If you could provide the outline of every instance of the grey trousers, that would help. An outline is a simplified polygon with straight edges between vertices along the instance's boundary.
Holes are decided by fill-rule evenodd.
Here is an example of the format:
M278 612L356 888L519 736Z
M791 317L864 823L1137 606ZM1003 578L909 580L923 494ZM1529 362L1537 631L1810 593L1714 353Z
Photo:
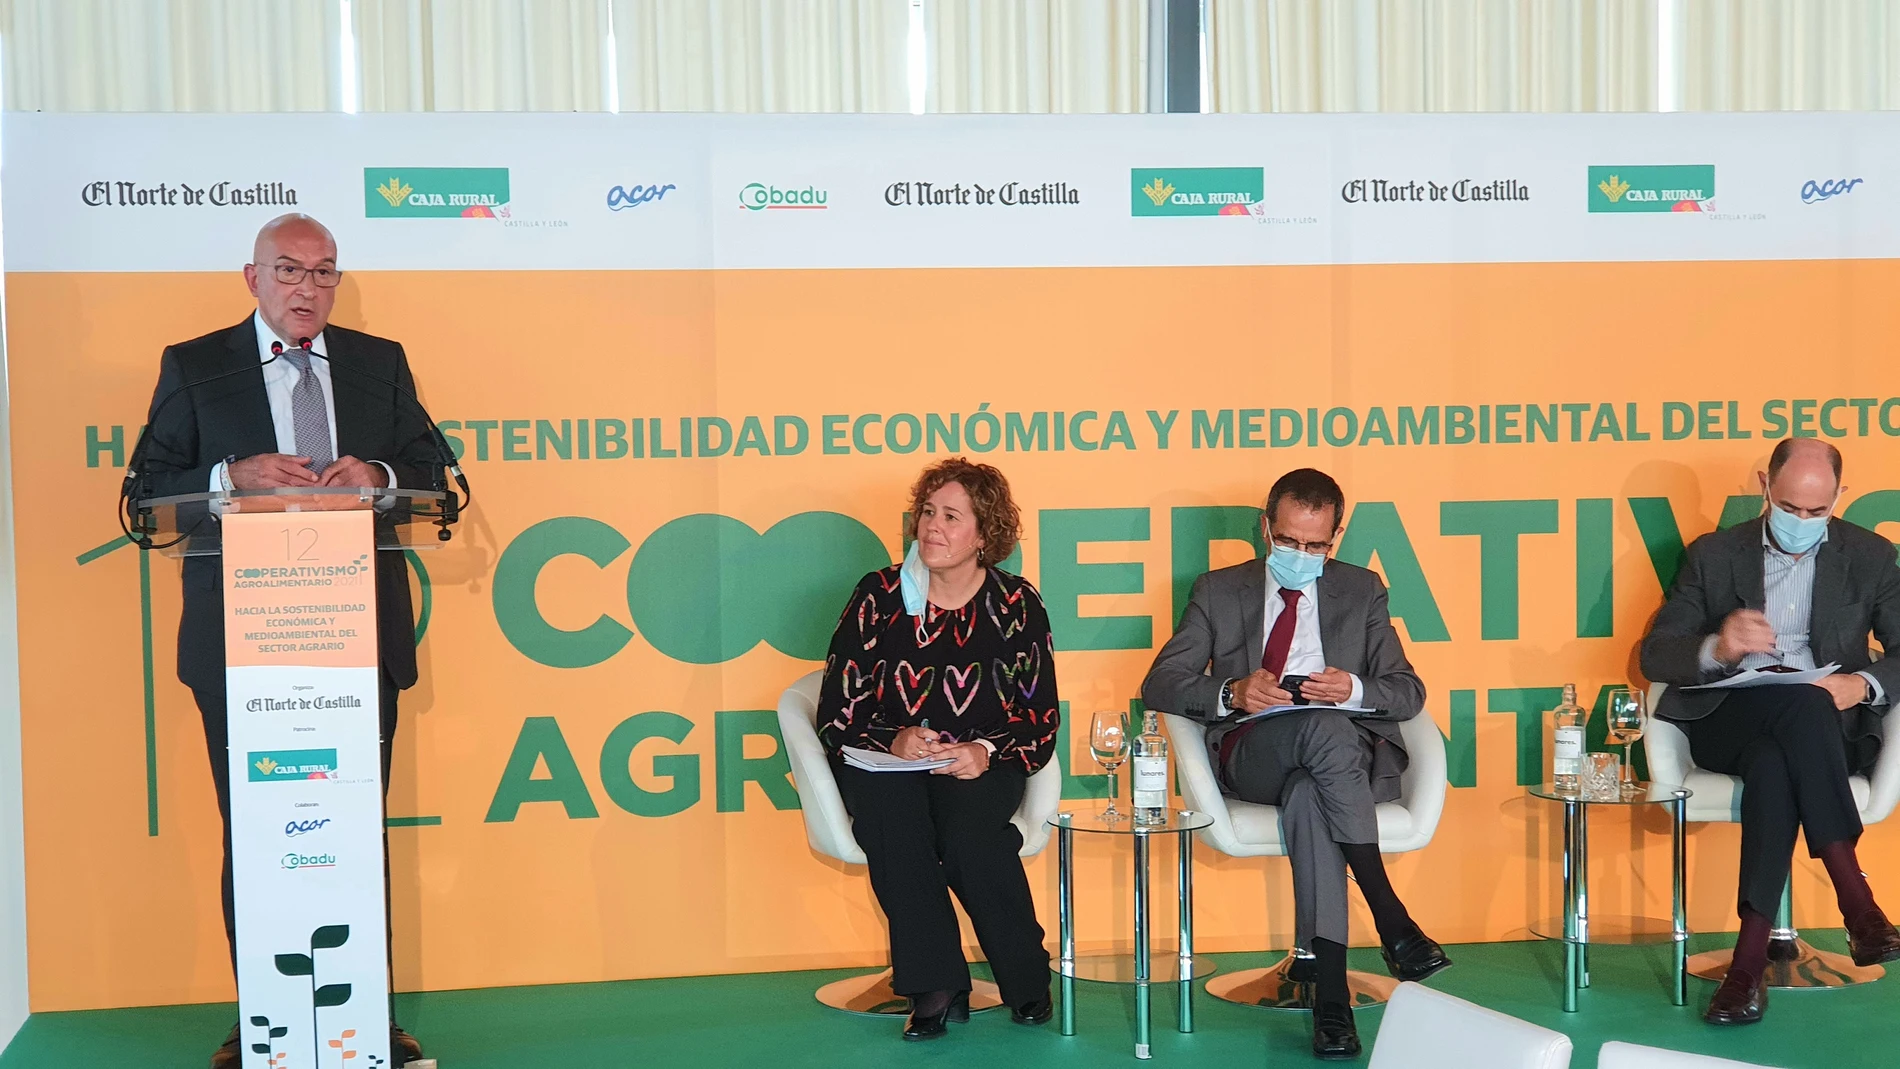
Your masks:
M1375 802L1369 778L1373 757L1373 740L1345 713L1314 711L1275 717L1245 728L1221 771L1228 793L1246 802L1279 806L1282 831L1292 869L1295 900L1295 946L1310 951L1315 936L1348 946L1347 864L1338 844L1377 844L1378 838Z

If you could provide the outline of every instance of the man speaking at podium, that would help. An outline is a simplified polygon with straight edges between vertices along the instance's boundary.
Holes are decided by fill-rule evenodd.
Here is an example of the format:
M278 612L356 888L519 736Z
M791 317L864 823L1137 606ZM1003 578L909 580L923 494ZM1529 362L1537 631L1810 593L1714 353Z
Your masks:
M146 485L151 496L289 487L432 486L429 467L440 464L419 406L413 399L413 379L400 344L329 324L339 277L335 241L327 228L309 216L289 213L268 222L256 236L253 258L242 270L257 311L236 325L165 348L147 425ZM193 692L202 717L224 835L222 904L235 967L235 935L222 579L215 556L187 557L183 569L183 605L178 638L178 676ZM407 565L403 553L377 552L376 557L382 771L386 792L399 693L417 681L415 637ZM395 1026L392 1012L391 1054L397 1066L421 1056L418 1042ZM240 1039L236 1026L209 1063L215 1069L240 1065Z

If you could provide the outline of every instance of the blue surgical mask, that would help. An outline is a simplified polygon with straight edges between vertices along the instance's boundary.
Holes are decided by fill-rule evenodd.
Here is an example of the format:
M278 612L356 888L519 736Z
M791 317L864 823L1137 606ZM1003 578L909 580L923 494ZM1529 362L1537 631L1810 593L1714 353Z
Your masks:
M1273 544L1268 559L1268 567L1281 587L1295 590L1302 589L1314 582L1322 574L1327 558L1324 554L1311 554Z
M919 542L914 540L899 571L900 588L907 614L920 617L925 614L930 576L930 571L922 560Z
M1776 545L1785 551L1798 556L1804 554L1819 544L1826 532L1831 515L1831 506L1828 514L1814 517L1800 517L1777 506L1770 500L1768 504L1768 523Z

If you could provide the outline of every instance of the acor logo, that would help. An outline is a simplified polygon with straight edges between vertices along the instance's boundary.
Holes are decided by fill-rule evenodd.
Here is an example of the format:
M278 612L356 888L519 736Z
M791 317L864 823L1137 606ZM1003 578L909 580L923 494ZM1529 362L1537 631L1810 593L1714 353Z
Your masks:
M332 822L331 818L319 818L310 820L293 820L286 823L284 829L284 836L289 837L297 837L319 831Z
M1219 167L1211 168L1131 169L1131 216L1248 216L1251 205L1262 201L1264 194L1264 170L1258 167Z
M364 174L366 218L493 218L509 216L510 186L508 168L366 168Z
M335 855L330 853L312 854L293 853L286 853L280 860L280 867L286 870L328 869L335 868L337 863Z
M609 209L617 212L653 201L661 201L666 193L677 188L673 183L662 185L643 185L637 184L627 187L616 185L609 190L606 197L606 204Z
M1812 204L1848 193L1865 180L1859 178L1848 179L1810 180L1805 182L1801 189L1801 198L1804 203Z
M294 780L324 780L337 778L337 752L334 748L251 752L247 756L249 782L280 782Z
M1715 192L1715 169L1713 165L1633 166L1593 166L1588 167L1588 211L1592 213L1646 213L1701 212L1707 210Z
M828 210L828 191L809 186L802 189L785 189L771 185L754 182L743 187L739 194L739 205L748 210Z

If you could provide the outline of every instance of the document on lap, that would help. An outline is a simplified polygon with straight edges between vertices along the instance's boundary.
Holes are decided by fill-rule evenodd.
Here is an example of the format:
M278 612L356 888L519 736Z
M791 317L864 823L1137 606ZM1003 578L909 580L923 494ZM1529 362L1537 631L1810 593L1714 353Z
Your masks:
M904 772L929 771L948 766L955 762L953 758L929 758L910 760L901 758L886 752L846 746L841 748L841 754L845 762L855 768L870 772Z
M1257 713L1248 714L1234 719L1234 723L1245 723L1290 713L1325 710L1344 712L1356 718L1379 718L1385 714L1382 710L1367 707L1325 704L1297 704L1270 707Z
M1811 684L1840 670L1838 664L1831 663L1824 666L1808 670L1784 671L1749 669L1715 682L1681 688L1685 690L1724 689L1735 689L1777 685Z

